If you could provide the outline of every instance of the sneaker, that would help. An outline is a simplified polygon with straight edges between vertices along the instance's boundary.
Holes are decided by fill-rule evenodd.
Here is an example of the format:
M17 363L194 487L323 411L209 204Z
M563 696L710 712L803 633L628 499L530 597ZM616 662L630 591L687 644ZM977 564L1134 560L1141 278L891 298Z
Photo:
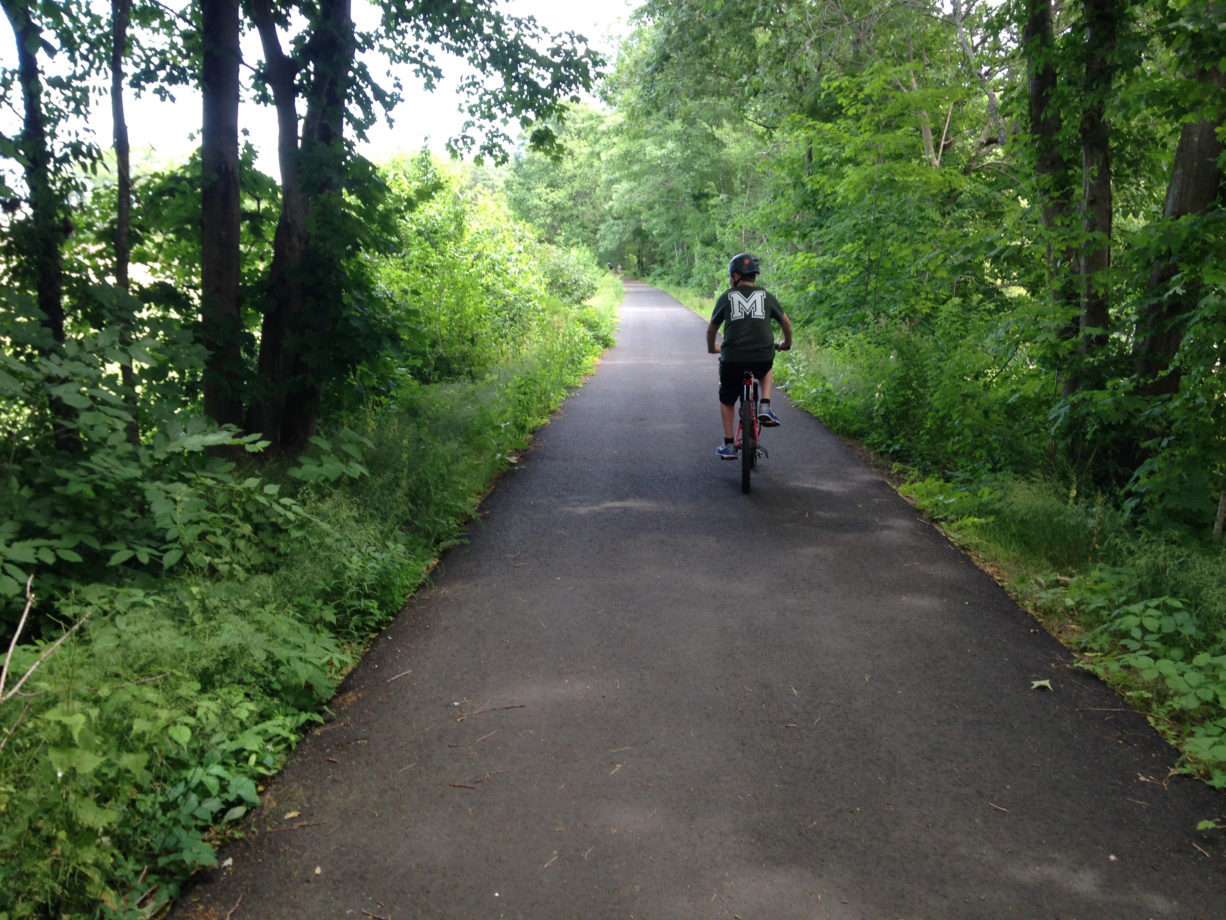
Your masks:
M738 448L732 444L724 444L717 448L716 452L719 457L725 460L735 460L738 455Z
M780 425L780 421L771 409L770 405L760 404L758 412L758 422L764 427L776 427Z

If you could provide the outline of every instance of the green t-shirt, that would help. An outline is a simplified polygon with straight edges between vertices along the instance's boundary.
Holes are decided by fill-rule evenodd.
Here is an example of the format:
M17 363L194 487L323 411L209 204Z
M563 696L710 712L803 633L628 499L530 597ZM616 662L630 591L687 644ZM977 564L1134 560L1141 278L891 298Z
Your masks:
M717 300L711 318L712 323L723 325L721 355L721 361L738 362L772 362L775 354L772 319L782 324L784 312L776 297L761 287L740 286L724 292Z

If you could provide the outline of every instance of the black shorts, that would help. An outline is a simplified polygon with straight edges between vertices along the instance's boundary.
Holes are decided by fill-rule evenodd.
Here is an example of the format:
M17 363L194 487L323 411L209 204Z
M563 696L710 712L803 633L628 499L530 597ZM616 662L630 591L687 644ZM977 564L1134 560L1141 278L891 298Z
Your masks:
M750 370L759 381L772 369L773 361L749 362L736 361L726 362L721 361L719 375L719 399L722 404L730 406L735 405L741 394L742 390L745 370Z

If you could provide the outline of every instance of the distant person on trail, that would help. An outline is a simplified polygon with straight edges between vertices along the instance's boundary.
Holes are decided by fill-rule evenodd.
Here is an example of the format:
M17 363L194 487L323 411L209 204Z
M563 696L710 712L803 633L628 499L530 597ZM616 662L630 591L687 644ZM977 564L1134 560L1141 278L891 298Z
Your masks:
M740 394L745 370L750 370L760 382L760 406L758 416L760 424L767 427L779 426L779 420L770 407L775 350L790 350L792 343L792 324L776 297L755 283L761 267L758 258L743 252L732 259L729 266L730 288L717 299L707 330L707 353L720 355L719 398L724 441L715 453L724 460L735 460L738 454L734 441L735 405ZM783 332L783 343L775 344L772 321L777 321ZM716 335L723 324L722 345L716 342Z

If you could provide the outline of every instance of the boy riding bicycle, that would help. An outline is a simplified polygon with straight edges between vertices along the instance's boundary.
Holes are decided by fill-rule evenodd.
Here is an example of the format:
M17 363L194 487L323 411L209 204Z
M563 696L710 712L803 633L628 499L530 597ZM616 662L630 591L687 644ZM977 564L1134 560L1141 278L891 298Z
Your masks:
M758 416L761 426L772 427L780 424L770 407L774 355L776 350L789 350L792 344L792 324L775 296L755 283L760 267L758 259L746 252L732 258L729 267L731 287L717 299L707 330L707 351L720 356L719 397L724 443L715 451L722 459L733 460L738 456L734 440L735 404L740 393L745 370L751 371L761 384L761 396ZM775 345L772 320L778 321L784 337L781 344ZM715 340L721 323L723 327L722 346Z

